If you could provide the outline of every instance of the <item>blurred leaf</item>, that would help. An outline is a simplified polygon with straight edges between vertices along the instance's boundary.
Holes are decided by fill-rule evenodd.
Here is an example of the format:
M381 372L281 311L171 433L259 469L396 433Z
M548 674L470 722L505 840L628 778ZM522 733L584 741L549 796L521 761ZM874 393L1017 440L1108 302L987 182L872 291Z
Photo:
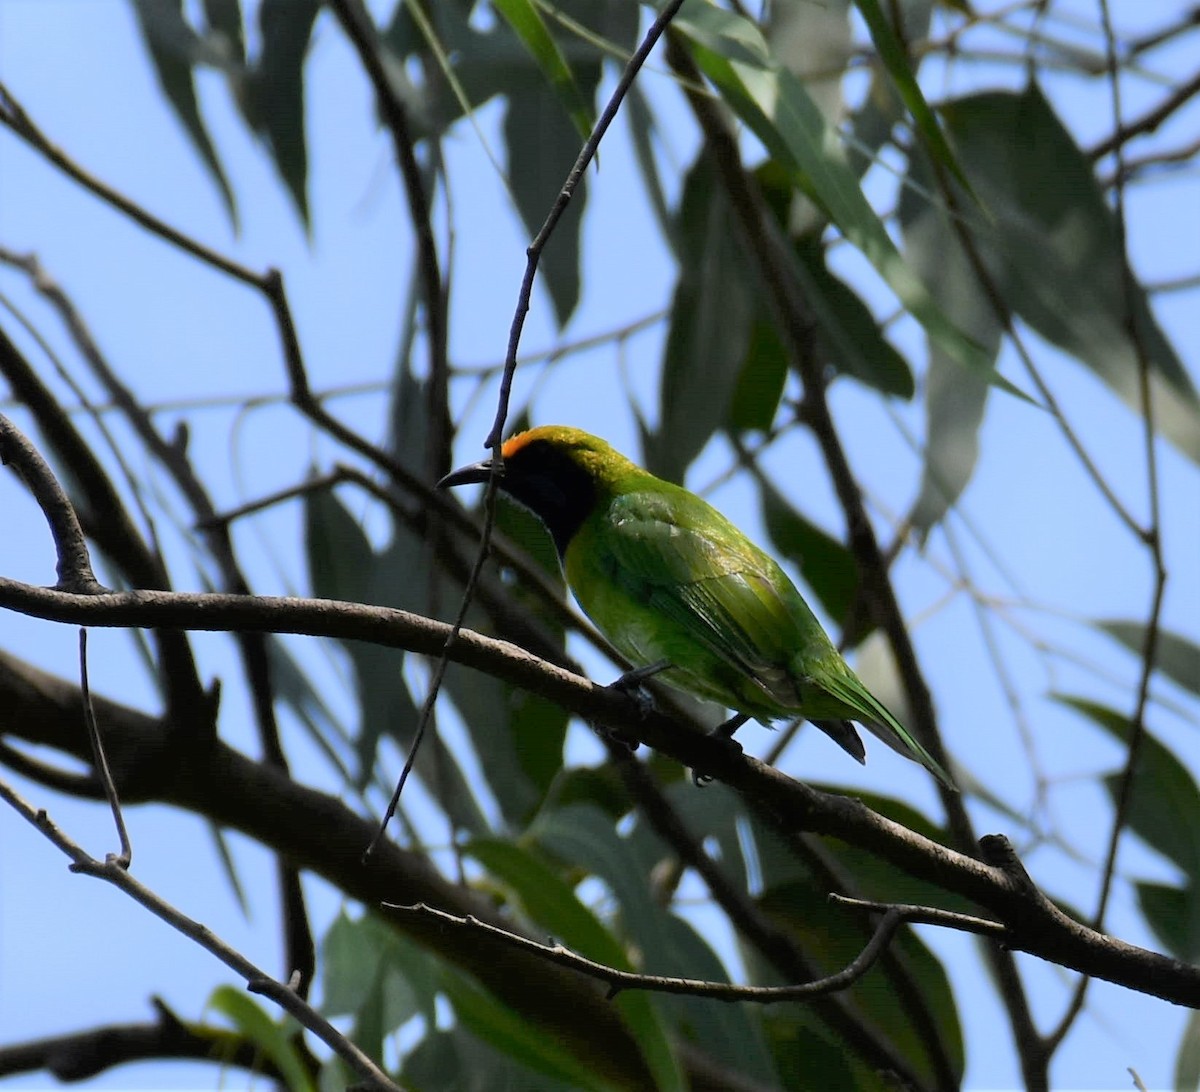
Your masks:
M1156 668L1178 685L1195 695L1200 696L1200 647L1187 638L1171 631L1160 628L1157 635ZM1118 620L1098 622L1100 628L1119 641L1140 658L1144 654L1146 628L1144 623Z
M787 353L780 340L774 324L761 315L753 324L749 344L730 403L727 426L734 432L754 430L767 431L772 427L785 386L788 362Z
M1186 767L1149 730L1143 730L1139 749L1137 773L1126 817L1127 827L1153 848L1173 862L1189 877L1200 877L1200 789ZM1125 745L1132 734L1128 716L1089 700L1055 693L1053 699L1081 713ZM1119 797L1121 775L1114 773L1103 778L1114 805Z
M208 47L185 20L182 0L134 0L134 8L141 33L161 87L189 138L219 188L225 208L236 229L238 220L236 201L199 110L194 81L194 64L205 57Z
M656 138L661 138L654 115L639 82L635 81L631 86L625 100L624 111L628 124L636 161L641 174L647 197L654 212L660 232L673 251L678 256L677 224L669 209L658 168L655 154Z
M205 19L210 32L210 39L215 35L221 44L214 43L214 48L226 53L229 61L239 68L244 65L246 57L245 50L243 20L239 0L203 0Z
M854 912L829 901L824 885L795 882L766 891L760 901L761 907L793 936L806 954L826 976L842 969L859 955L868 937L852 918ZM891 949L902 961L936 1021L939 1034L959 1075L965 1066L962 1032L951 988L942 965L910 928L904 927L893 938ZM923 1074L932 1082L935 1077L907 1008L899 1003L895 990L878 963L842 997L893 1042L904 1057L917 1067L924 1060Z
M992 92L963 97L946 105L942 112L962 164L988 217L966 210L979 251L1005 302L1045 338L1080 360L1133 409L1139 405L1139 354L1128 332L1136 325L1150 370L1155 426L1190 459L1200 462L1200 399L1175 351L1154 318L1143 290L1135 286L1130 316L1121 250L1115 218L1095 177L1092 164L1075 143L1035 83L1020 93Z
M927 151L970 192L970 186L915 78L912 61L905 47L877 0L853 0L867 26L880 58L902 100L908 109Z
M849 119L849 136L846 143L847 159L855 175L861 177L879 158L879 154L903 115L905 106L888 72L879 66L872 65L870 84L862 103ZM887 15L894 21L899 15L901 39L912 46L929 38L933 0L888 0ZM921 55L909 58L914 77L921 64Z
M400 1078L403 1088L418 1090L452 1089L456 1092L573 1092L577 1088L598 1088L594 1082L578 1086L529 1069L490 1046L460 1024L451 1029L430 1031L406 1057ZM528 1035L536 1034L529 1028Z
M291 196L306 230L311 229L307 192L307 150L305 132L304 87L303 68L315 19L320 7L319 0L262 0L259 17L262 47L260 56L247 84L247 114L252 126L266 139L277 169Z
M1188 1016L1176 1061L1174 1077L1174 1087L1177 1092L1194 1092L1200 1085L1200 1012L1193 1012Z
M552 937L579 954L616 969L634 970L623 948L593 913L580 902L573 889L531 850L496 840L477 840L466 846L464 851L513 890L526 914ZM634 1034L660 1089L681 1089L682 1078L670 1047L666 1030L656 1012L653 995L642 991L624 991L613 1002Z
M661 787L662 793L694 840L708 847L714 843L718 853L712 854L721 870L739 890L749 890L748 866L743 854L743 835L749 832L746 808L740 796L728 787L716 782L704 786L701 792L690 778ZM652 840L652 853L660 859L673 859L673 852L648 823L640 819L634 833Z
M591 805L607 815L614 823L631 810L633 802L614 764L607 762L598 766L566 766L562 768L547 795L545 806L563 810L573 805Z
M690 39L696 62L743 121L753 130L770 154L789 170L852 244L861 250L906 308L953 359L1011 393L1021 393L998 374L984 351L950 323L930 294L898 252L885 227L865 197L841 149L841 138L822 116L799 79L772 62L757 28L745 18L696 0L689 0L672 25Z
M509 182L522 220L531 238L540 230L578 155L580 142L573 125L557 100L540 80L536 84L509 92L504 124ZM578 302L580 291L579 249L580 231L588 190L586 174L580 181L541 256L538 279L548 291L559 327L566 325ZM581 81L590 91L596 81L577 72Z
M852 376L864 384L885 394L907 400L912 399L915 389L913 376L903 356L888 342L872 312L852 288L829 271L826 264L826 251L817 238L805 237L797 242L798 257L808 273L806 294L811 302L815 297L820 299L818 335L821 350L829 364L839 372Z
M292 1092L316 1092L315 1086L297 1046L299 1027L290 1017L277 1023L251 998L243 991L228 985L217 986L208 999L208 1006L223 1014L245 1038L252 1042L270 1060L283 1076L285 1085Z
M440 985L441 972L435 958L411 941L399 935L376 916L368 913L355 922L342 910L322 940L322 1013L329 1017L352 1016L351 1040L378 1063L383 1064L385 1040L414 1016L421 1016L431 1029L436 1023L435 1001Z
M1200 957L1200 893L1192 882L1185 887L1149 882L1139 882L1135 884L1139 905L1148 924L1158 939L1171 954L1184 962L1193 963Z
M808 1092L813 1089L851 1089L855 1092L896 1092L896 1085L885 1077L856 1062L854 1054L846 1048L844 1041L833 1033L813 1012L811 1005L765 1006L763 1015L766 1035L780 1075L780 1087L791 1092Z
M348 741L350 736L344 725L332 712L278 635L265 635L273 689L276 699L291 711L308 732L312 740L322 751L332 766L347 782L352 778L341 755L333 748L334 741Z
M224 829L215 822L209 821L207 825L215 845L221 865L243 916L248 920L251 915L249 902L237 871L236 865Z
M800 235L794 242L795 261L793 270L816 322L818 349L823 359L839 373L853 376L865 384L886 394L910 400L914 391L913 377L905 360L884 337L879 324L870 310L850 287L828 271L824 246L816 234ZM795 194L795 184L789 172L777 161L767 160L754 171L764 197L782 228L795 218L792 201Z
M587 141L595 121L593 109L576 84L566 60L532 0L493 0L493 6L503 17L527 49L555 91L575 126L582 140Z
M681 482L688 467L726 418L748 346L756 309L753 274L746 266L738 240L736 220L709 156L703 152L687 174L676 220L680 270L671 305L660 390L660 424L646 451L648 469L667 480Z
M515 1011L501 1003L465 976L446 966L442 982L443 990L450 1000L460 1023L486 1044L534 1072L566 1084L569 1089L608 1091L611 1087L606 1080L550 1037L518 1016ZM432 1087L446 1087L441 1074ZM490 1089L495 1086L490 1081L477 1087Z
M915 155L909 159L909 174L901 193L898 213L907 256L949 318L996 360L1004 329L941 202L927 200L926 195L937 192L937 182L925 156ZM973 474L979 451L978 436L990 387L980 376L958 366L933 339L928 339L929 363L925 383L926 440L920 490L909 516L915 532L923 538L958 500Z
M759 480L760 501L767 531L775 550L798 567L804 580L828 615L839 623L845 623L856 603L859 581L858 568L852 553L846 546L794 509L766 479ZM863 637L870 630L863 630L856 636Z
M693 928L657 904L648 882L655 862L653 847L648 839L619 837L609 818L593 807L577 806L539 814L528 835L565 863L603 880L620 904L620 920L643 957L644 972L728 982L728 972ZM673 1015L673 1023L717 1059L737 1068L749 1077L774 1083L773 1068L759 1021L742 1006L714 1006L701 998L665 997L659 1000Z
M419 611L427 605L428 569L422 543L400 526L391 545L382 555L377 556L358 523L330 489L305 494L305 540L313 595ZM392 738L405 753L412 742L420 715L404 677L404 652L365 642L348 640L339 642L348 652L354 669L361 718L354 743L359 761L357 785L360 789L370 781L380 738ZM490 828L457 761L436 733L429 735L418 756L415 769L457 827L479 834Z
M933 905L963 913L978 914L979 908L969 900L910 874L863 849L833 840L825 843L828 850L854 880L857 896L868 900ZM843 795L852 795L868 807L912 831L942 845L953 844L949 833L907 803L861 790L831 785L820 785L823 790ZM755 840L759 847L765 886L769 889L779 876L784 882L795 873L796 862L784 848L769 851L779 841L756 822L754 826Z

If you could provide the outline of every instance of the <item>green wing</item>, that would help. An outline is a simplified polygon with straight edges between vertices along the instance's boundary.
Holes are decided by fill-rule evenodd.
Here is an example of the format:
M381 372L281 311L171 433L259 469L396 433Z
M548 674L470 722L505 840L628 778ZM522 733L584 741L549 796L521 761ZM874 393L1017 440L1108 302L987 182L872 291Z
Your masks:
M687 491L664 483L653 490L625 494L612 500L606 515L602 546L613 558L609 574L631 597L648 605L681 628L705 649L743 674L776 707L776 714L801 713L817 720L843 717L858 720L881 740L906 757L920 762L948 787L955 788L949 775L851 671L782 569L709 504ZM834 700L836 707L810 709L814 688ZM861 744L856 749L841 741L842 733L829 733L861 761Z
M674 622L711 653L745 674L779 705L779 716L797 701L790 669L798 650L815 640L835 652L781 568L712 507L688 491L672 487L622 495L612 502L607 513L603 547L613 556L612 578L628 592ZM804 631L809 620L817 635Z
M839 669L819 674L818 681L823 688L853 710L857 720L882 741L903 756L921 762L945 787L957 792L956 785L945 770L878 699L874 697L858 677L843 663Z

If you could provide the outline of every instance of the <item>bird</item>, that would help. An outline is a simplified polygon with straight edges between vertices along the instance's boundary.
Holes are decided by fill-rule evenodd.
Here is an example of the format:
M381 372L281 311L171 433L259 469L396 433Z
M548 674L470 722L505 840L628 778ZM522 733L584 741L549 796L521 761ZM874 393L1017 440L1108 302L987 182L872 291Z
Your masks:
M586 616L636 668L617 682L657 674L673 687L722 705L735 713L717 731L727 738L750 718L770 727L775 721L803 717L817 726L862 764L866 750L852 722L858 722L900 754L924 765L947 789L956 790L948 773L853 672L781 566L708 502L683 487L654 476L596 436L566 425L543 425L516 434L502 444L500 464L487 459L453 471L438 482L438 489L485 482L494 471L498 489L539 518L553 539L567 584Z

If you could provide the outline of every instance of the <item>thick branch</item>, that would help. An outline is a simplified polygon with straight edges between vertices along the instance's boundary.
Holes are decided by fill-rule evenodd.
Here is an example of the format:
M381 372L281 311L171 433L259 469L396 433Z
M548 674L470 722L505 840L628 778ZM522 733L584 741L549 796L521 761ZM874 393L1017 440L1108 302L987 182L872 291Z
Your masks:
M610 725L691 767L717 777L771 811L786 829L832 835L876 854L905 871L972 900L1012 930L1011 946L1064 966L1178 1003L1200 1007L1200 969L1100 934L1072 920L1005 871L935 843L874 812L860 802L813 789L749 757L731 753L722 741L688 730L661 713L644 714L633 699L536 658L521 649L464 629L452 648L451 659L553 700L588 721ZM444 882L420 862L438 888L426 894L379 890L364 881L359 855L371 836L363 821L337 803L221 746L182 776L169 760L159 779L143 779L141 799L159 799L193 809L283 851L370 905L383 901L445 905ZM364 640L425 654L442 650L449 626L398 610L332 601L140 592L82 597L0 579L0 604L38 617L93 626L169 626L201 630L252 629ZM82 756L84 735L61 732L61 722L79 723L74 705L50 713L44 693L37 709L14 710L10 733ZM156 728L131 732L127 717L139 717L126 709L115 724L101 726L118 771L122 755L157 744ZM0 655L0 695L10 688L17 662ZM350 843L339 846L336 864L328 857L339 825ZM135 786L121 785L125 799L135 800ZM401 852L385 843L386 856Z

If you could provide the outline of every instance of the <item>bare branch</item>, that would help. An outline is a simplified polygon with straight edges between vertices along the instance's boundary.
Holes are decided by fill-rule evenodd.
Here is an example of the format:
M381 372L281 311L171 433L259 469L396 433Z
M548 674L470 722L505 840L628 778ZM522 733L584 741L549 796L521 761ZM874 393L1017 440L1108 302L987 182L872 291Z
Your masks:
M92 705L87 664L87 628L81 628L79 634L80 686L83 712L94 762L94 767L112 812L120 843L119 855L109 855L108 862L126 871L132 863L132 848L122 813L118 795L106 757Z
M705 998L727 1002L747 1001L763 1004L805 1000L830 994L846 989L870 970L904 919L899 910L889 910L882 917L871 939L856 958L841 971L827 977L801 984L775 987L740 986L733 984L628 972L599 963L577 954L560 945L547 946L471 917L458 917L422 904L406 906L385 903L384 908L394 913L421 915L436 921L445 928L482 933L553 963L567 967L606 983L610 1001L622 991L632 989Z
M72 860L71 870L106 881L125 893L156 916L215 956L242 977L250 990L267 996L323 1041L373 1088L389 1092L400 1092L399 1087L359 1049L310 1006L291 988L270 978L199 922L194 921L139 882L113 857L101 862L92 857L55 825L43 809L36 809L1 781L0 797Z
M0 462L10 466L19 474L45 516L54 542L57 559L58 588L84 594L104 590L94 574L85 538L74 509L51 469L34 446L9 419L0 414Z

